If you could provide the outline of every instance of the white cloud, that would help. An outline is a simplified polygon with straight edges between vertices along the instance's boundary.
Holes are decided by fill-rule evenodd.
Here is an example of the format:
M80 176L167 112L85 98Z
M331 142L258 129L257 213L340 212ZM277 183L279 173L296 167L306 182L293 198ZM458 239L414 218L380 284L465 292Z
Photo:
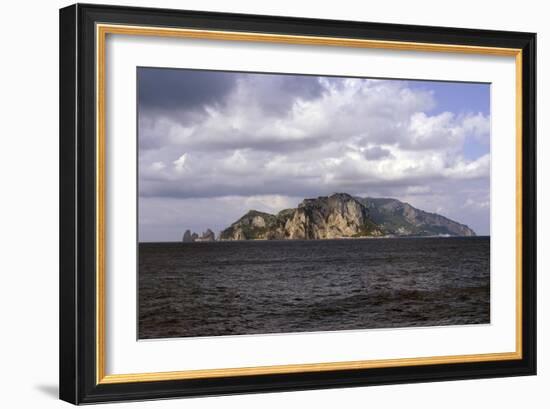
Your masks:
M177 160L173 161L174 168L176 172L183 172L186 168L187 153L185 153L181 155Z
M467 179L485 177L489 177L490 167L490 155L487 154L473 161L466 161L461 158L457 159L453 166L445 169L444 174L454 179Z
M151 169L154 171L158 171L162 170L166 168L166 165L161 161L156 161L158 162L153 162L151 165Z
M489 144L490 128L490 121L488 117L480 113L475 114L477 115L468 115L462 118L462 127L465 133L477 139L479 143Z

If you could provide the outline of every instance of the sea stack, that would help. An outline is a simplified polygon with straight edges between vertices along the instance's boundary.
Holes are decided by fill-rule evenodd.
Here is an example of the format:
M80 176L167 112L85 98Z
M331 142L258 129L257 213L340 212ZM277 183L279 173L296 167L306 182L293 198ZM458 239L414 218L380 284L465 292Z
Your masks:
M186 230L182 238L182 242L186 243L195 241L194 240L193 237L193 235L190 230Z
M211 241L215 241L215 236L214 232L210 229L207 229L206 231L202 233L203 234L194 241L206 242Z
M207 229L205 232L204 231L200 237L197 233L187 230L185 231L182 238L182 242L186 243L197 242L204 242L215 241L215 234L211 229Z

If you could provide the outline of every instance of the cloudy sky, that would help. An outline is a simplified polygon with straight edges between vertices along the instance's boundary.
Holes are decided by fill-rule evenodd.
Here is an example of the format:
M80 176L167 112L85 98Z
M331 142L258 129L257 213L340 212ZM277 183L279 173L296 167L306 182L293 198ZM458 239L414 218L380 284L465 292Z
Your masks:
M341 192L362 196L398 198L424 210L438 213L470 226L479 234L489 234L490 172L490 86L486 84L349 78L274 74L258 74L179 69L138 68L139 212L139 241L178 241L186 228L201 233L209 227L217 233L251 209L274 213L285 208L294 207L305 198Z

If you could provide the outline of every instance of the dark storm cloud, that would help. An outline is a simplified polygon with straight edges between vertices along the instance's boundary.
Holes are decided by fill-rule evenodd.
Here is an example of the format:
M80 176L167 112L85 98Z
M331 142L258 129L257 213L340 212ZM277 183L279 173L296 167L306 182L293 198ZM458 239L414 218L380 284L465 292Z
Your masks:
M141 108L149 109L154 108L167 111L191 109L196 109L205 105L221 103L229 92L231 92L239 80L248 82L255 95L254 102L261 105L268 112L279 113L289 108L297 97L307 100L317 98L322 94L323 88L315 76L303 76L212 71L160 68L138 67L138 103Z
M189 109L193 110L202 108L204 105L218 103L231 91L237 81L237 74L233 73L206 71L159 68L139 67L137 72L138 96L138 104L140 108L161 110L165 111L184 110Z
M316 99L322 95L323 87L319 82L318 77L309 76L283 75L247 74L242 76L243 80L249 82L255 93L255 102L261 106L264 112L270 116L286 113L297 99L306 100Z
M374 146L369 148L365 149L363 153L365 158L371 160L377 160L391 155L391 151L388 149L383 148L379 146Z

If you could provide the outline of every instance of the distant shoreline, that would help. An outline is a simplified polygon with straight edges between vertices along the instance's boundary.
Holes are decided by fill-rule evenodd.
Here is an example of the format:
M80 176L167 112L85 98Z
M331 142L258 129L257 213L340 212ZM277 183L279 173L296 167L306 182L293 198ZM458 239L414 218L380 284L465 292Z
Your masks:
M176 243L188 245L189 244L197 244L201 245L215 243L229 243L236 242L240 243L247 242L308 242L331 241L360 240L380 240L387 239L391 240L396 239L462 239L466 240L471 239L490 238L490 235L479 235L475 236L393 236L347 237L327 239L282 239L277 240L261 239L233 240L198 241L194 242L170 241L139 241L138 244L145 244Z

